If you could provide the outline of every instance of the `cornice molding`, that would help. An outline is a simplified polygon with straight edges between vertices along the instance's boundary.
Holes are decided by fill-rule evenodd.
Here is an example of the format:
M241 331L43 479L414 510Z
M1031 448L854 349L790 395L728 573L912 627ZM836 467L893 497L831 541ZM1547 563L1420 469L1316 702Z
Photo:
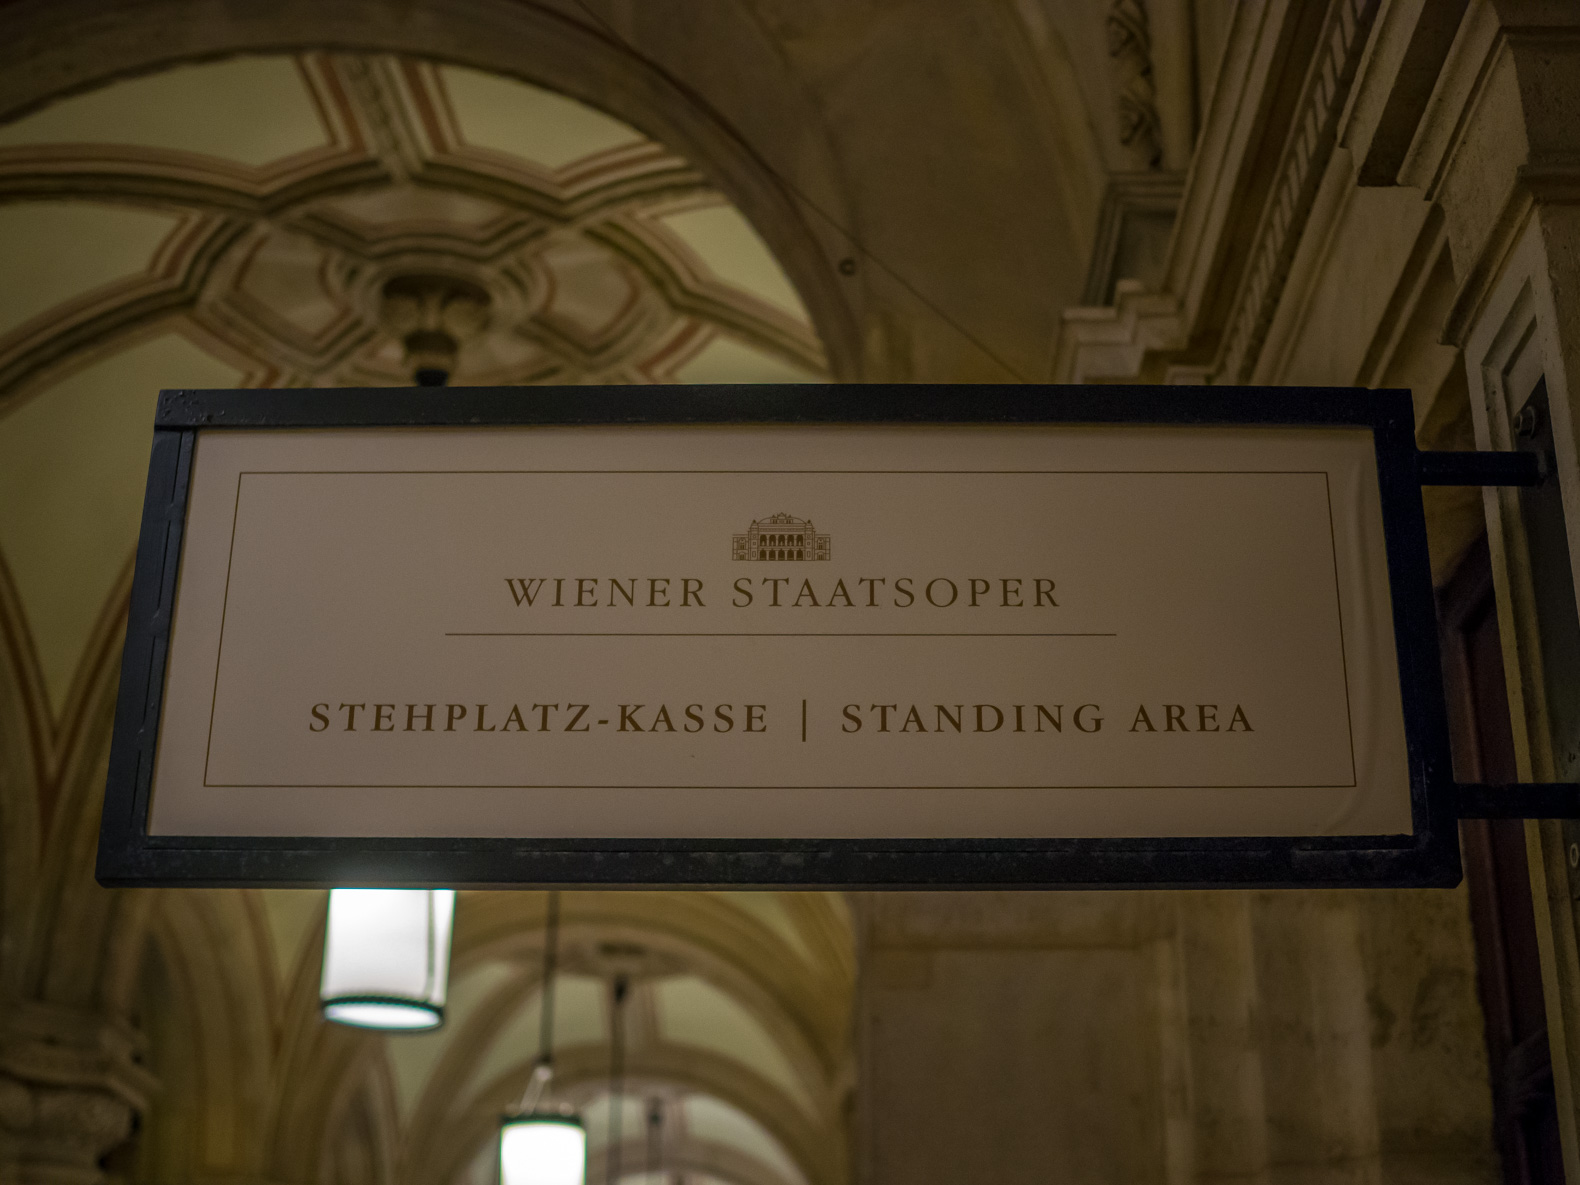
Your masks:
M1269 129L1255 130L1277 106L1280 87L1272 71L1298 15L1291 4L1251 3L1237 9L1217 87L1179 203L1179 213L1160 290L1154 293L1122 285L1109 312L1096 308L1065 310L1052 372L1057 382L1132 379L1147 371L1149 354L1167 353L1188 369L1160 366L1156 377L1245 383L1254 369L1281 299L1292 262L1337 141L1337 133L1378 12L1379 0L1329 0L1318 38L1298 84L1299 95L1276 142L1276 163L1262 199L1247 179L1259 155L1267 152ZM1225 244L1252 218L1256 227L1237 263ZM1214 311L1213 293L1233 292L1227 304ZM1257 96L1249 109L1243 101L1247 94ZM1221 328L1207 323L1221 316Z
M1233 384L1246 381L1255 367L1283 292L1290 268L1336 143L1339 122L1377 14L1379 0L1332 0L1319 49L1311 64L1297 114L1289 128L1266 208L1262 211L1246 270L1230 310L1214 369L1219 380Z

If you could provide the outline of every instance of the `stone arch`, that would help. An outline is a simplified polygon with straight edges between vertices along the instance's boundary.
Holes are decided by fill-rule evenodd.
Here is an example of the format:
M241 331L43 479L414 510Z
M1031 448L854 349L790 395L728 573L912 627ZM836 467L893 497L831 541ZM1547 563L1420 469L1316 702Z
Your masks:
M334 1172L370 1171L375 1185L391 1181L396 1170L399 1122L383 1043L389 1039L378 1033L326 1023L320 1017L318 995L324 925L322 916L305 941L307 950L319 955L296 960L289 982L282 985L278 1041L263 1172L276 1181L330 1180ZM380 1141L376 1157L366 1144L374 1136ZM365 1180L347 1180L344 1185L366 1185Z
M843 1185L849 1175L842 1150L828 1140L818 1121L802 1112L773 1087L719 1056L671 1049L628 1057L626 1080L630 1094L639 1092L645 1083L723 1101L761 1127L782 1150L808 1185ZM510 1110L526 1086L532 1069L529 1058L489 1083L475 1098L478 1103L433 1136L433 1148L416 1180L426 1185L445 1185L466 1165L494 1130L499 1115ZM608 1047L582 1047L566 1051L557 1061L555 1097L579 1105L607 1091Z
M216 0L147 0L109 15L90 0L67 0L59 5L25 3L0 14L0 121L13 119L56 98L94 88L115 79L227 55L339 47L396 53L467 66L548 87L616 115L676 150L704 170L753 223L802 295L837 379L861 378L859 287L840 277L836 265L850 245L778 178L788 166L771 165L754 145L774 141L792 146L783 158L796 161L794 186L844 226L851 226L843 176L815 109L759 38L749 20L732 12L716 33L734 38L733 51L754 61L752 99L726 114L681 78L683 63L666 67L632 51L608 30L581 23L543 5L505 0L415 0L395 6L375 0L329 7L297 0L241 11Z
M117 1018L124 1018L147 931L149 897L101 888L94 879L99 820L118 683L118 659L130 586L130 565L126 566L93 626L58 718L54 715L41 681L27 693L35 699L31 712L40 731L34 758L39 821L31 924L16 956L22 994L70 1007L105 1011Z
M8 953L0 962L0 993L9 996L21 995L25 982L21 951L31 944L30 933L36 927L32 901L37 890L42 828L40 791L44 773L42 746L48 719L40 719L42 706L47 702L15 588L5 565L0 561L0 690L0 945Z
M275 1024L272 1004L276 995L246 892L196 890L159 893L144 981L144 1017L162 1086L158 1104L150 1110L141 1140L148 1145L145 1163L158 1178L180 1181L212 1173L253 1173L262 1161L267 1130Z
M795 958L759 924L710 893L669 894L637 891L614 894L565 893L563 911L566 945L585 939L632 941L673 956L675 966L688 968L743 1002L766 1024L780 1044L796 1050L804 1072L833 1076L847 1036L845 1005L854 977L854 954L847 948L844 962L825 946L814 951L812 961ZM543 901L524 908L520 898L481 895L469 898L455 937L454 969L459 974L473 961L502 954L535 961L541 940ZM818 908L803 904L802 911L822 913Z
M838 1128L848 1067L845 1049L851 952L847 921L831 901L798 899L784 916L812 918L805 955L792 950L762 922L716 894L567 893L562 903L561 974L606 980L620 967L635 975L626 1053L627 1079L726 1099L771 1135L812 1185L838 1185L847 1173L841 1141L828 1138ZM467 894L459 911L452 984L486 974L486 994L449 1022L455 1026L431 1061L406 1131L405 1176L424 1185L445 1185L469 1164L499 1116L523 1095L537 1050L536 1021L521 1021L538 996L544 895ZM657 1008L659 985L689 978L728 998L731 1008L740 1007L785 1060L777 1070L759 1065L747 1051L706 1048L667 1031ZM606 1087L610 1052L606 1016L598 1030L572 1038L562 1032L555 1047L555 1097L578 1104ZM484 1053L503 1041L512 1044L507 1062L492 1055L478 1078ZM566 1002L563 992L557 1016L562 1027Z

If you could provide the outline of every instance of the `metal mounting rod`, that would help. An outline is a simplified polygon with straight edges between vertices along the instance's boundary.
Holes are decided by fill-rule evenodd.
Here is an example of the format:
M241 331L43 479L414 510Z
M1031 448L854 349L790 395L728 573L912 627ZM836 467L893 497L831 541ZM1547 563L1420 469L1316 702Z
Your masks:
M1517 783L1503 784L1461 783L1456 786L1457 813L1460 818L1567 819L1580 817L1580 783Z
M1541 456L1533 452L1507 451L1421 451L1416 454L1419 482L1424 485L1506 486L1535 486L1541 484L1545 476Z

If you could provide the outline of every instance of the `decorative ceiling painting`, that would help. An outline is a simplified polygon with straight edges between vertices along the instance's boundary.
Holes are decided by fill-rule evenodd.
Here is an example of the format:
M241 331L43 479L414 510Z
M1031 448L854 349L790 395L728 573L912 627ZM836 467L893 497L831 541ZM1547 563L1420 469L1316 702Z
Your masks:
M452 339L450 382L469 384L805 380L823 377L824 357L803 305L759 237L695 167L625 123L530 84L464 69L385 57L309 53L188 66L69 98L0 130L0 212L25 282L0 299L0 398L9 401L47 384L61 365L112 352L135 338L173 329L240 372L242 384L274 386L398 385L412 382L415 361L404 343L419 321ZM94 248L62 273L47 245L63 239Z
M802 302L758 234L696 167L630 126L572 99L511 78L382 55L315 53L242 57L172 68L62 99L0 128L0 403L0 500L18 511L0 520L0 597L25 624L12 631L37 702L51 704L41 731L67 729L75 697L117 644L157 390L175 386L403 386L427 369L456 385L815 381L826 377L825 355Z

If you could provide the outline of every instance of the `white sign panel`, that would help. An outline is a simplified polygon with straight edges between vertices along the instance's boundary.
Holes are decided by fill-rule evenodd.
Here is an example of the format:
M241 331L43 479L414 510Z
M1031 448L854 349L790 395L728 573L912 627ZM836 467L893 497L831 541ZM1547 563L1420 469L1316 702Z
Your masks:
M146 830L159 836L798 839L1385 836L1411 832L1411 792L1373 432L1365 428L1022 426L648 426L265 430L197 434Z

